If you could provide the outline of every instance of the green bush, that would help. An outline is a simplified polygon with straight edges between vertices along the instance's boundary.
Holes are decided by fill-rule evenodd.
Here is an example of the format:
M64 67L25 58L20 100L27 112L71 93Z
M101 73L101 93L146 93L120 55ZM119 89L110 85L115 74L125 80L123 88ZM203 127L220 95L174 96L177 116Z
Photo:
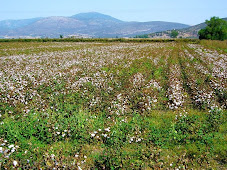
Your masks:
M203 29L202 29L198 32L199 36L199 39L203 39L220 40L226 40L227 38L227 21L220 19L217 17L213 17L209 20L206 20L207 27Z

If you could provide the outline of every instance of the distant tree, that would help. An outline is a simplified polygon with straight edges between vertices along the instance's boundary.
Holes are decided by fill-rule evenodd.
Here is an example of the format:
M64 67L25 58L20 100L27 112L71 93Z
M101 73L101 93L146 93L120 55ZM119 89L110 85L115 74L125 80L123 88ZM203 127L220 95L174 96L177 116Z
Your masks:
M60 35L61 40L63 37L63 35Z
M143 34L145 35L137 35L133 38L149 38L149 35L147 34Z
M172 30L170 35L172 38L176 38L178 35L179 34L178 31L174 30Z
M226 40L227 38L227 22L224 20L217 17L213 17L209 20L206 20L205 24L206 22L207 26L203 29L201 29L198 33L199 35L199 39L203 39L220 40Z

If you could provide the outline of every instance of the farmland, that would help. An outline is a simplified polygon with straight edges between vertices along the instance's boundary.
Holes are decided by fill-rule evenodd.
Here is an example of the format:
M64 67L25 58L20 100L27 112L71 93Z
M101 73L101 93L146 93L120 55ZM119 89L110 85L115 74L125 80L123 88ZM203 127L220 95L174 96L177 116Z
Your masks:
M191 42L174 42L62 42L0 42L0 167L6 168L43 169L134 169L156 169L160 168L169 169L186 169L190 168L201 169L217 168L226 169L227 127L226 121L227 89L227 46L226 41L202 41L198 43Z

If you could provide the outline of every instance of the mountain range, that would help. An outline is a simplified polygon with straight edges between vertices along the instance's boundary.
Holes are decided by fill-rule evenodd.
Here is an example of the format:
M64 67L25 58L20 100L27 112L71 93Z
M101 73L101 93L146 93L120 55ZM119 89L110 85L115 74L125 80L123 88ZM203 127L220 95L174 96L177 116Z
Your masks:
M80 37L132 37L136 35L145 34L175 29L179 29L188 28L189 25L179 23L171 22L158 21L144 22L128 22L120 20L110 16L95 12L90 12L88 13L82 13L68 17L61 17L57 16L51 17L38 18L19 20L8 20L0 21L0 38L8 38L31 37L44 37L55 38L61 35L65 37L73 37L71 36Z

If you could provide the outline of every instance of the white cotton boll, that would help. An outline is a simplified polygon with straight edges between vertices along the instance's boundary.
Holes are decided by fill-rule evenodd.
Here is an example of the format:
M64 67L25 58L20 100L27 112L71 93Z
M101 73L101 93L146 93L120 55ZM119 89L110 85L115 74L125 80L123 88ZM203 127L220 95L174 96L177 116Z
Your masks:
M12 153L16 151L15 147L14 149L13 147L11 151Z
M12 145L9 145L8 148L13 148L14 147L13 143Z
M3 153L3 149L4 148L0 147L0 153Z
M14 160L13 162L13 166L17 166L18 165L17 161Z
M110 132L110 127L107 128L103 130L106 130L104 131Z

